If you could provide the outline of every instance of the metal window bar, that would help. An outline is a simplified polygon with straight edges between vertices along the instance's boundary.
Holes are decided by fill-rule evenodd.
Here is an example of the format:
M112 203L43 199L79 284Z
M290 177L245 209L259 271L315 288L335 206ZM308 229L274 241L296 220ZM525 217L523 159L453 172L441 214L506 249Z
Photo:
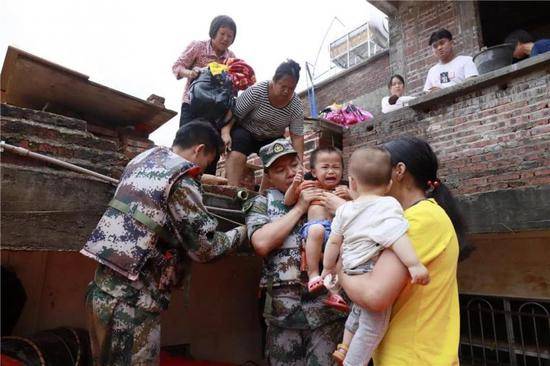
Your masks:
M461 294L461 313L462 320L459 352L462 365L475 365L550 366L550 302L543 300L521 299L487 296L474 296L466 294Z
M542 353L541 351L539 335L536 318L540 315L537 313L535 313L535 309L540 309L542 314L542 318L545 319L548 326L547 328L548 332L545 334L550 335L550 315L548 310L540 304L535 302L528 302L521 305L518 310L519 314L519 324L521 343L522 347L524 364L527 364L526 357L527 353L525 344L524 329L522 319L524 314L527 314L521 311L526 307L531 307L530 317L532 321L534 336L536 354L539 355ZM538 366L543 366L542 359L543 358L537 357L537 362ZM548 353L549 349L546 349L547 354ZM550 364L550 361L545 364Z

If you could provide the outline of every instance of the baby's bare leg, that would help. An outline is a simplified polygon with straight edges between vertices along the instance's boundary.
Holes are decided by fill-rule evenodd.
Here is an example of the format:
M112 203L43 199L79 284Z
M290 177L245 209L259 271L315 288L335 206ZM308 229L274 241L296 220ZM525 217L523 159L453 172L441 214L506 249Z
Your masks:
M325 232L323 225L319 224L314 224L309 227L308 235L306 241L305 249L307 264L307 269L309 279L320 275L319 267L322 257L321 255Z
M319 224L310 225L306 239L305 250L308 271L308 275L310 279L320 274L319 268L322 257L322 249L324 241L325 229L323 225ZM308 210L308 221L323 220L331 217L323 206L312 204Z
M354 333L353 333L347 329L345 329L344 332L343 336L342 343L343 344L349 347L350 344L352 340Z

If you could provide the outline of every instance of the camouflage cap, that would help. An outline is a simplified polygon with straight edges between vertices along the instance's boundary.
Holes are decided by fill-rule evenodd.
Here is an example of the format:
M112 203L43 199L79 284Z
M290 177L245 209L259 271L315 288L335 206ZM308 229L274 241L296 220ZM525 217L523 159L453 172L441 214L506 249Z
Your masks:
M286 139L280 138L267 145L263 146L259 151L259 156L262 161L264 168L268 168L279 158L285 155L292 154L297 154L290 142Z

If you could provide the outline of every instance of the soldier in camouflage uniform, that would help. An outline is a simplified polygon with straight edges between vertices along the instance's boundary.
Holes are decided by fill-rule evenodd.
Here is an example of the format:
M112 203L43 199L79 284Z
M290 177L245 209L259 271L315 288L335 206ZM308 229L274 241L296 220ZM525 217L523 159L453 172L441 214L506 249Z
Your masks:
M217 221L209 215L203 205L200 182L196 179L207 165L214 159L222 143L218 134L208 123L192 122L179 129L172 148L156 147L142 153L133 159L126 167L113 199L81 252L99 262L94 278L89 287L86 298L94 365L155 365L159 363L160 340L160 313L168 307L172 288L181 285L189 270L189 260L208 261L229 251L241 244L246 235L245 227L241 226L226 233L216 232Z
M264 314L267 325L266 354L270 365L284 365L325 366L334 364L331 355L343 333L345 315L336 311L322 303L323 296L311 294L307 291L307 276L300 271L301 253L301 242L299 231L310 202L319 197L321 190L312 188L303 191L298 202L291 208L284 205L284 195L299 167L299 162L295 151L287 140L279 139L259 150L265 173L274 187L267 190L265 196L258 196L245 203L246 219L248 235L256 253L265 258L260 285L266 292L266 300Z

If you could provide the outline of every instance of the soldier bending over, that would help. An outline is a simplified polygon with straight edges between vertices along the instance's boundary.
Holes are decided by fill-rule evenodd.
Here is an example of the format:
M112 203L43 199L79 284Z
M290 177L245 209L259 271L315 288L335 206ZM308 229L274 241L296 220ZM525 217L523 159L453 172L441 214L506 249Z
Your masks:
M86 298L93 358L95 365L156 365L159 361L160 339L160 313L168 307L172 289L181 285L185 272L189 270L189 259L200 262L208 261L238 247L246 235L244 225L225 233L215 231L218 222L208 214L202 202L201 184L197 178L215 157L223 144L217 132L209 123L193 121L178 129L172 148L156 147L142 153L131 160L125 169L113 199L81 252L99 262L94 278L89 287Z

